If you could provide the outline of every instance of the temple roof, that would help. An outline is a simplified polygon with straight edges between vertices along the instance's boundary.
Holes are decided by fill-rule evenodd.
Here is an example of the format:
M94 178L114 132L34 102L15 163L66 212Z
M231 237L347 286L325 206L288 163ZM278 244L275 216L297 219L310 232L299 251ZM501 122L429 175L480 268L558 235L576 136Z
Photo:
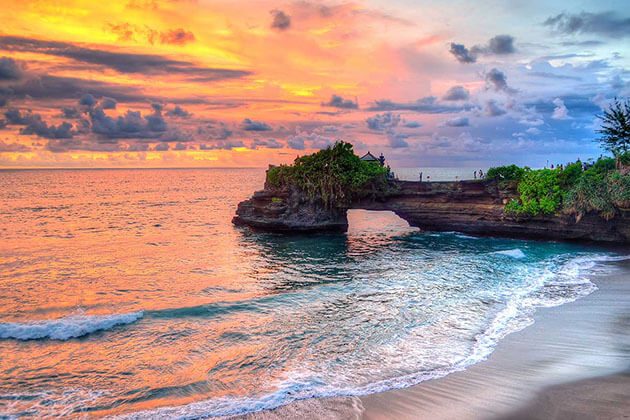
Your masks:
M368 151L365 155L360 158L361 160L366 161L379 161L379 159L377 158Z

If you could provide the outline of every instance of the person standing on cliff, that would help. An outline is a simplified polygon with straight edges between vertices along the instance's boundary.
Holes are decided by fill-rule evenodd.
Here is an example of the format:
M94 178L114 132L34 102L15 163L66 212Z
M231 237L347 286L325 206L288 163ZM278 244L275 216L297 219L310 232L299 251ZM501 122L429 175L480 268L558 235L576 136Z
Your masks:
M480 168L479 173L479 177L481 180L484 176L483 172Z
M419 181L422 182L423 180L423 174L422 170L419 174Z
M474 174L474 178L476 181L477 177L477 172L475 169Z

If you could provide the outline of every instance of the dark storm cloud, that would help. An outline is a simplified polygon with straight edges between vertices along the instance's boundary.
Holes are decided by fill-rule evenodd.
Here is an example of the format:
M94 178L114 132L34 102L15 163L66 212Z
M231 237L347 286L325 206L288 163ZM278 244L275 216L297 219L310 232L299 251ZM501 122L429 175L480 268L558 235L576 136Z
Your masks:
M272 130L271 126L263 122L257 121L252 120L248 118L245 118L241 124L241 128L246 131L268 131Z
M103 97L100 101L100 106L104 109L116 109L117 105L117 101L115 99L107 97Z
M330 100L322 103L323 106L327 106L339 108L344 109L358 109L358 103L349 99L345 99L338 95L333 94Z
M43 119L40 114L33 113L29 111L25 112L21 112L19 109L11 108L5 112L5 117L8 124L25 126L20 129L20 134L27 135L34 135L45 138L52 139L63 139L72 138L74 134L73 128L71 124L66 122L56 125L49 124L45 121Z
M12 85L9 93L14 96L21 97L31 97L37 99L77 99L88 93L95 97L114 97L123 102L144 102L152 100L186 104L197 104L206 103L205 99L191 98L176 99L172 98L157 98L144 94L140 88L132 86L127 86L92 80L68 77L50 76L45 76L34 77L19 83Z
M494 54L499 55L510 54L515 52L516 50L514 46L514 37L507 35L497 35L489 40L488 44L486 48L488 52Z
M400 103L389 100L380 100L375 102L373 106L369 107L367 111L412 111L430 114L436 114L460 111L469 108L464 106L457 106L446 104L442 104L438 102L436 97L431 96L429 97L425 97L420 99L415 102L407 103Z
M442 98L443 100L452 101L461 101L469 99L470 95L469 91L462 86L453 86L448 90Z
M515 53L516 49L514 45L515 38L510 35L502 35L497 35L489 40L487 44L483 45L476 45L469 49L465 45L451 42L449 52L461 63L472 63L476 62L479 55L505 55Z
M19 80L23 75L23 71L21 67L18 62L13 59L9 57L0 57L0 81L5 80Z
M170 117L183 118L188 118L192 116L192 113L189 112L183 108L178 105L177 105L171 110L166 111L166 115Z
M61 116L68 119L76 119L81 117L81 113L77 108L73 107L62 107L61 110Z
M284 12L276 9L271 11L273 18L271 25L271 28L282 31L287 30L291 25L291 17Z
M461 63L472 63L476 62L476 56L462 44L451 43L449 52Z
M219 68L210 68L198 66L191 62L173 59L159 55L141 54L109 51L85 47L70 43L40 40L14 36L0 36L0 49L12 51L30 52L68 58L79 62L111 68L121 73L139 73L153 75L178 75L203 78L207 80L218 80L239 78L252 74L248 71Z
M513 93L514 89L510 88L507 83L507 77L505 73L500 70L496 68L493 68L485 74L485 79L488 87L497 91L503 91L509 93Z
M156 138L161 136L168 128L167 124L160 112L156 110L151 114L143 116L140 111L135 111L129 110L124 114L115 118L109 116L99 107L89 110L89 115L92 132L101 136L106 139L135 138Z
M548 18L543 24L558 32L566 34L574 34L587 33L601 35L609 37L626 37L630 36L630 18L618 17L618 13L608 12L595 13L583 12L577 14L563 13Z
M81 97L79 101L79 105L90 107L94 106L96 104L96 100L92 94L86 94Z

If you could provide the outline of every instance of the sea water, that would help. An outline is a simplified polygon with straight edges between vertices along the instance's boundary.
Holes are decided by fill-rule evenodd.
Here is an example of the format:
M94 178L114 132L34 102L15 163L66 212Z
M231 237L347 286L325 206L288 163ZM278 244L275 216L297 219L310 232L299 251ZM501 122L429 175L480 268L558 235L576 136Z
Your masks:
M359 395L404 387L462 370L488 357L503 337L531 324L536 308L571 302L597 289L590 276L606 268L605 261L626 258L622 253L584 245L476 237L454 232L422 232L388 212L350 211L350 230L345 234L277 235L236 228L230 222L237 204L263 185L264 171L256 169L216 169L208 170L136 170L0 171L0 416L129 416L133 418L175 417L188 418L238 414L273 408L293 401L317 397Z

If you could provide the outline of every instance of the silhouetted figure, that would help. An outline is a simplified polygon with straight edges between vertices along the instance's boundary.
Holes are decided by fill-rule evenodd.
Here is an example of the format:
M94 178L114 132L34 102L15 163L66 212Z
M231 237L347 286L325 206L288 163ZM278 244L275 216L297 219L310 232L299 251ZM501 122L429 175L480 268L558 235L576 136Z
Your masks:
M477 177L477 171L474 171L474 178L476 181Z
M422 170L419 174L419 181L422 182L423 182L423 174Z
M484 176L483 172L480 168L479 173L479 177L481 180Z

